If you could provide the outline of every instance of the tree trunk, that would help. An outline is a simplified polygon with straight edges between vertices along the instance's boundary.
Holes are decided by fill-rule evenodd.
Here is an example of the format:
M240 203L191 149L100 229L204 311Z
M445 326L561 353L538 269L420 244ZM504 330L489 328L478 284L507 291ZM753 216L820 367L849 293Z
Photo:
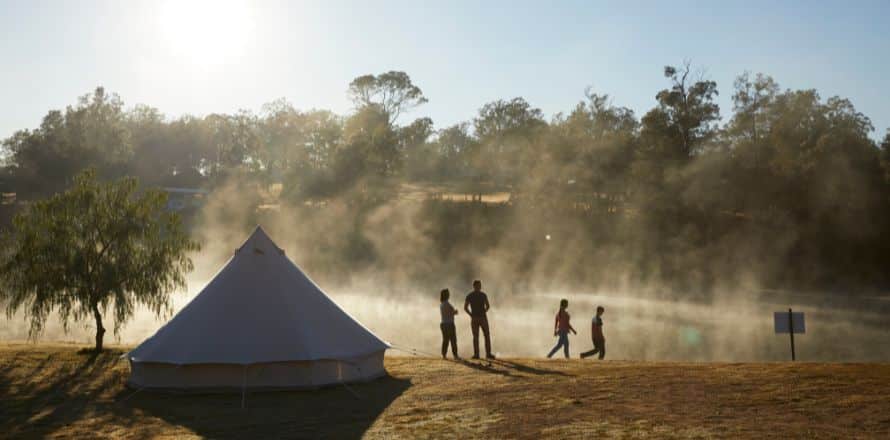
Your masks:
M102 317L97 304L93 304L93 311L96 322L96 335L95 342L96 340L95 349L97 353L103 350L103 337L106 330L105 329L102 324Z

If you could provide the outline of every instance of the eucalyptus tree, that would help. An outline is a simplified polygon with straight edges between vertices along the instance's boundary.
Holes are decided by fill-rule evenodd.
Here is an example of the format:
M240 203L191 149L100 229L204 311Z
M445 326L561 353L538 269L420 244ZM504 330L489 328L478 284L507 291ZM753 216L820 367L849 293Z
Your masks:
M663 75L671 81L671 87L658 92L656 96L658 106L644 116L642 122L642 137L658 150L662 159L685 161L700 150L717 132L717 123L720 117L718 105L715 100L718 94L716 82L706 79L701 76L694 77L691 65L687 62L681 67L665 66Z
M387 115L389 124L395 124L400 115L423 104L428 102L421 89L413 83L409 75L401 71L390 71L377 75L367 74L356 78L349 84L348 95L358 109L369 106L376 105Z

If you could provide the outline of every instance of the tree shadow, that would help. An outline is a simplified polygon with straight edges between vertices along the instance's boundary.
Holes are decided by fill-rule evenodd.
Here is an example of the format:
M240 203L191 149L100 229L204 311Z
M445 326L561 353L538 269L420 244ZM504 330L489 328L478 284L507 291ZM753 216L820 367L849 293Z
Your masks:
M101 353L91 352L62 357L53 352L32 366L33 358L17 356L0 370L0 395L6 396L0 402L0 432L13 437L43 438L96 410L98 398L115 387L123 384L119 377L109 373L121 353L109 350Z
M246 410L241 407L241 394L179 394L136 391L125 387L129 369L119 358L121 352L112 351L75 353L71 352L31 354L27 350L3 360L0 367L0 438L44 438L52 436L87 438L99 435L144 438L161 436L196 435L213 438L360 438L390 404L411 386L410 379L385 377L370 382L305 391L255 392L246 394Z
M411 380L387 376L373 381L345 386L339 385L313 390L248 392L245 397L245 408L241 408L242 398L241 393L184 394L167 392L123 390L115 397L117 411L124 413L138 413L141 418L146 415L159 418L170 424L180 426L202 437L215 438L331 438L360 439L383 411L411 385Z

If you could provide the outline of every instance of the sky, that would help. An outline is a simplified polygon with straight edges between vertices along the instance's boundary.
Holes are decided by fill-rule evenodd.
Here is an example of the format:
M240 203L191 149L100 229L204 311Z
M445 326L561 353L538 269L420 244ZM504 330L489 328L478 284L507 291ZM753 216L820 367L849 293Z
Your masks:
M615 105L630 107L640 116L655 105L655 93L669 84L662 75L664 65L678 65L687 60L718 84L721 112L725 119L731 114L732 81L743 71L772 75L784 89L817 89L824 98L836 95L850 99L859 111L870 117L876 129L873 138L883 137L890 124L890 1L704 1L696 2L502 1L268 1L212 0L88 1L0 0L0 139L22 128L36 128L48 110L63 108L100 85L120 95L127 107L140 103L156 107L169 117L250 110L258 112L263 104L283 97L299 109L322 108L345 114L352 110L345 92L350 81L360 75L395 70L406 71L430 101L399 120L405 124L415 117L430 116L439 128L473 118L481 106L490 101L521 96L549 116L568 111L584 97L585 87L611 96Z

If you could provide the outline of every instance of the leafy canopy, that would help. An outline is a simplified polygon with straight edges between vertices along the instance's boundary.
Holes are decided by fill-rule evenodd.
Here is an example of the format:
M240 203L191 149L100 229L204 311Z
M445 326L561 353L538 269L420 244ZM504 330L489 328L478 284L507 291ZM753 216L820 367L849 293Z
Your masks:
M428 101L419 87L413 84L408 74L401 71L389 71L375 76L370 74L357 77L350 83L348 91L349 97L358 108L377 106L388 116L388 122L393 125L401 114L421 105Z
M3 282L0 297L7 304L6 311L9 316L23 309L30 321L30 333L32 337L40 333L49 314L56 309L66 330L69 320L80 321L92 315L97 325L97 349L101 349L102 315L110 308L113 313L115 334L139 306L145 306L157 315L170 312L169 292L186 286L185 274L194 267L187 253L199 249L199 245L187 237L177 216L165 211L166 194L155 190L140 192L135 179L129 178L107 183L98 182L94 171L88 170L75 176L73 188L45 200L35 202L13 219L13 231L4 232L4 241L7 245L0 267L0 276Z

